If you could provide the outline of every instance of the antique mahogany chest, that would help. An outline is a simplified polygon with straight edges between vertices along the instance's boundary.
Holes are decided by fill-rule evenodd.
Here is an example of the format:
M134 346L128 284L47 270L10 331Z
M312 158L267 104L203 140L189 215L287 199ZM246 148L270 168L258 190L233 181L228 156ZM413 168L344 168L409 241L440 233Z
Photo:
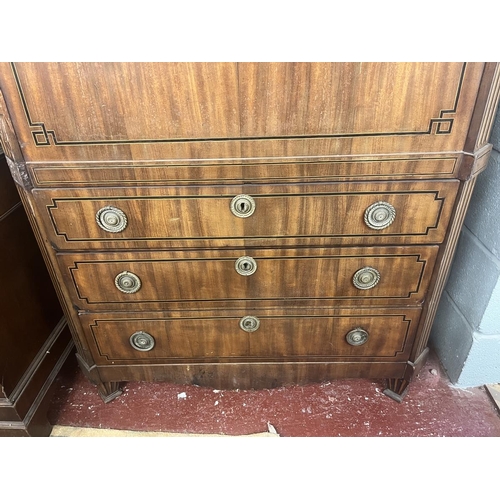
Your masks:
M399 401L425 360L429 333L477 174L486 166L491 146L488 139L500 92L500 69L493 63L4 63L0 64L0 134L11 170L51 269L77 348L78 361L105 401L118 396L122 380L170 381L226 388L257 388L351 377L387 378L386 394Z

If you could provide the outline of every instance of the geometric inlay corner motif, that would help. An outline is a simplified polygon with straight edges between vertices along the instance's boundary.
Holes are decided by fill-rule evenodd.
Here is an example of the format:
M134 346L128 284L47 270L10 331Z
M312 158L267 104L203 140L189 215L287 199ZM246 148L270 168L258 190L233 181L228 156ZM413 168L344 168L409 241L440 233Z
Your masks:
M47 131L44 123L32 123L30 119L28 119L30 128L32 128L32 135L36 146L47 146L51 145L49 138L49 134L53 139L54 144L55 142L54 131Z
M30 129L36 146L89 145L155 143L186 142L195 142L200 140L199 138L181 139L158 139L114 140L80 141L67 140L65 141L58 141L54 130L48 130L43 122L33 122L31 118L18 74L14 63L11 64L12 69ZM366 135L377 136L432 135L450 134L452 131L454 119L457 109L467 63L463 63L457 87L455 100L452 108L441 110L438 117L430 119L427 130L415 131L400 131L384 132L365 134L325 134L317 137L331 138L340 137L358 137ZM241 141L266 138L264 137L229 137L213 139L219 141L221 140L230 141L236 140ZM303 136L284 136L282 137L274 137L274 139L303 139Z
M458 105L460 93L464 77L466 66L464 62L461 72L457 88L456 96L454 104L452 109L445 109L440 111L439 118L435 118L430 120L429 133L433 133L437 135L442 134L450 134L452 130L454 119L453 115L456 113Z

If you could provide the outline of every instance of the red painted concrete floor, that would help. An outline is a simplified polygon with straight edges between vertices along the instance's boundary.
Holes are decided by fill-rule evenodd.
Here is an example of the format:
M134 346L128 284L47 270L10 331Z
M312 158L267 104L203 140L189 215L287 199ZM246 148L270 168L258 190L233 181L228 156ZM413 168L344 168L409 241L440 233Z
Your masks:
M500 416L485 388L459 389L452 386L433 354L414 382L404 401L400 404L383 395L384 380L338 380L326 383L255 391L231 390L216 391L210 388L177 385L166 383L125 383L123 395L108 404L103 403L94 387L81 373L72 355L59 376L48 416L51 423L68 426L183 433L241 435L268 431L268 421L281 436L322 437L338 436L347 437L397 436L401 437L462 436L500 436Z

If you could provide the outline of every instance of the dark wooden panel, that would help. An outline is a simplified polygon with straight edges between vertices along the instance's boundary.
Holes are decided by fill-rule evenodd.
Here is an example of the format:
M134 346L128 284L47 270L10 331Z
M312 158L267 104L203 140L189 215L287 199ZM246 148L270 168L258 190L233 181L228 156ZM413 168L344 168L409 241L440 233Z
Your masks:
M42 398L49 390L64 362L74 347L68 327L64 318L61 318L60 322L52 332L48 336L46 341L29 367L33 369L33 373L29 373L21 387L23 391L15 395L14 403L16 411L21 418L29 420L32 418L31 412L38 407L37 398Z
M46 436L50 434L51 426L46 417L46 413L54 380L73 345L69 332L47 270L4 157L0 155L0 272L2 277L0 291L0 309L1 313L0 332L0 436Z
M345 184L318 184L283 186L248 186L208 188L134 189L34 191L34 196L38 203L48 207L48 228L59 237L51 239L59 249L114 248L181 246L236 246L266 244L265 240L273 240L273 245L290 244L290 238L308 238L309 244L318 244L317 238L343 244L439 243L443 240L459 184L458 180L445 182ZM396 211L395 220L389 227L377 230L369 227L364 218L366 210L376 202L390 203ZM96 213L109 205L123 212L127 222L125 229L115 233L101 228L96 221ZM255 202L255 212L249 217L241 218L234 215L230 208L233 197L242 193L249 194Z
M0 399L0 428L9 426L8 422L17 422L27 426L34 419L36 413L45 413L50 399L55 379L58 373L74 346L65 320L63 318L53 331L48 334L46 340L38 352L33 358L28 368L25 372L20 382L10 394L8 398Z
M4 407L0 407L0 414L12 414L6 418L0 417L0 436L11 437L21 436L30 437L48 437L52 430L52 423L46 418L56 384L55 379L68 356L74 348L67 326L57 337L56 342L50 345L50 351L46 353L34 371L19 398Z
M374 248L277 250L252 250L249 254L257 264L257 271L249 276L242 276L235 271L236 260L246 254L240 251L222 251L86 254L79 255L71 254L59 256L59 260L75 304L82 309L103 310L119 310L132 307L145 310L165 307L164 302L305 299L314 299L370 305L397 304L419 305L425 296L438 248L434 246L420 247L388 247ZM380 281L374 288L363 290L356 288L352 282L354 274L363 267L377 268L381 276ZM143 286L135 293L122 293L115 285L115 279L121 272L131 272L138 276Z
M0 152L0 220L5 217L7 212L21 202L8 167L6 163L5 156Z
M7 394L11 392L19 381L42 345L62 317L62 312L39 250L23 209L19 207L0 223L0 265L2 276L2 285L0 289L0 301L2 313L2 319L0 323L0 371L2 375L2 384Z
M258 317L260 324L255 332L246 332L240 328L241 317L207 317L163 319L151 313L142 317L115 314L113 318L83 315L81 320L95 346L95 357L97 364L108 364L112 361L132 364L142 361L148 363L166 362L171 363L199 361L230 362L264 358L286 361L301 360L317 361L321 359L332 358L355 361L367 357L380 361L399 361L408 355L419 315L420 309L402 310L370 310L348 315L320 316L306 316L262 315L257 311L252 311L252 315ZM142 352L131 347L130 336L137 331L145 331L156 340L153 350ZM346 340L347 333L356 328L361 328L368 332L368 342L359 346L352 346Z

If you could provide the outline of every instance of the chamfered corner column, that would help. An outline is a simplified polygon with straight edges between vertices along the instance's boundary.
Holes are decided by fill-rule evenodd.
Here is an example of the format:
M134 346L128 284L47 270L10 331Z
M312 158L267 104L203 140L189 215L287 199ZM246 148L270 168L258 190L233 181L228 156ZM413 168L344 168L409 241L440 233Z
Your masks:
M426 347L415 362L408 361L404 375L402 378L391 378L387 380L387 388L382 392L387 396L396 401L401 403L408 392L410 383L418 374L427 361L429 353L429 348Z
M106 404L110 402L122 394L121 382L106 382L102 380L98 372L96 365L89 366L83 358L77 352L76 357L82 371L92 384L96 385L99 395Z

